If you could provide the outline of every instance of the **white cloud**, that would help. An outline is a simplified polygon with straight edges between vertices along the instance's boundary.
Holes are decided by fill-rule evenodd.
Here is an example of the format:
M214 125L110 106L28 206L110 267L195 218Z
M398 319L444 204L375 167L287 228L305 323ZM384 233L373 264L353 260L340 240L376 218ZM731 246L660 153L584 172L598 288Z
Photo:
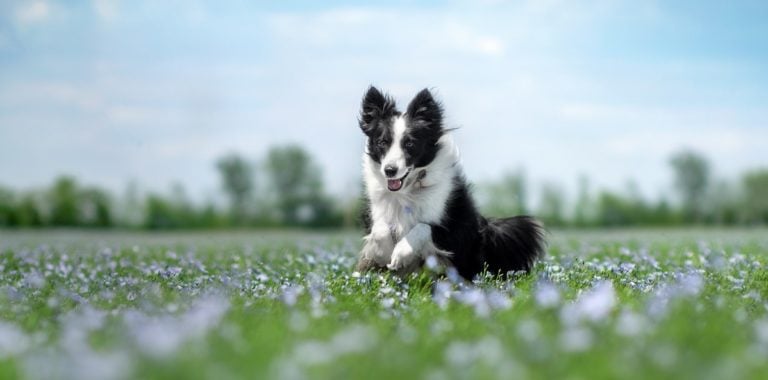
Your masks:
M502 54L504 50L504 43L501 38L496 36L486 35L479 31L477 27L468 25L452 17L448 17L448 21L445 22L440 29L434 31L435 36L430 37L437 41L437 35L441 35L447 49L464 52L479 53L484 55L497 56Z
M496 56L502 54L505 49L505 43L502 37L484 31L483 25L471 20L465 21L461 13L447 12L437 12L418 10L407 12L370 8L345 8L318 12L277 13L269 15L264 19L281 42L280 47L290 47L292 43L297 47L302 46L316 48L343 48L347 51L374 46L379 52L390 51L406 56L416 52L423 51L428 53L453 52L471 53Z
M97 14L102 20L109 21L113 20L117 16L119 8L119 0L93 0L92 3L95 10Z
M504 51L504 46L500 39L492 37L482 37L477 40L477 44L478 50L484 53L491 55L500 55Z
M74 107L80 110L93 111L98 110L102 105L101 94L86 84L78 83L70 83L63 81L30 81L11 83L0 91L0 101L7 106L14 107L22 107L39 102L49 106L55 106Z
M610 137L605 140L606 151L612 156L618 158L630 156L644 156L665 157L682 148L694 149L708 155L723 155L736 154L752 147L749 139L755 136L748 136L742 130L714 129L694 130L687 128L677 129L660 127L649 127L642 131L635 133L624 133L620 136Z
M26 3L17 9L16 14L16 19L22 24L30 24L45 21L48 17L50 13L50 7L48 3L44 1L34 1L32 2Z

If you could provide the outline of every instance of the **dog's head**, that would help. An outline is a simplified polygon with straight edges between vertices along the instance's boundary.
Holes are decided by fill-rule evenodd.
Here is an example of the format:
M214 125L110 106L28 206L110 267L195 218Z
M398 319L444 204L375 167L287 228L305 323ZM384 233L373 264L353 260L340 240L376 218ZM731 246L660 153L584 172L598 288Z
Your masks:
M367 137L367 153L378 168L379 173L387 180L387 186L390 191L399 191L404 185L406 177L417 169L428 166L434 159L440 149L438 142L444 131L442 125L443 111L441 106L427 89L420 91L409 104L404 114L397 110L394 100L387 95L383 94L376 88L371 85L363 99L359 122L360 127Z

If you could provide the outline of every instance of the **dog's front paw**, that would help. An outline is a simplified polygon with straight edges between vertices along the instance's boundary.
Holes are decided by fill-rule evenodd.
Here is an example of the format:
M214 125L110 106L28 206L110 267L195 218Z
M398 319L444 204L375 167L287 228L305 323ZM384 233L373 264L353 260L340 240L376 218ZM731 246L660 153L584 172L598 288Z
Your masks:
M390 262L387 266L388 269L395 271L401 272L411 267L417 258L417 254L415 253L413 247L405 240L401 240L394 248Z
M358 261L354 271L362 273L376 270L382 270L385 268L378 264L373 258L361 255L358 260Z
M362 269L366 269L375 267L384 268L390 260L393 247L393 244L384 239L378 240L369 235L365 239L365 243L360 254L360 259L357 266Z

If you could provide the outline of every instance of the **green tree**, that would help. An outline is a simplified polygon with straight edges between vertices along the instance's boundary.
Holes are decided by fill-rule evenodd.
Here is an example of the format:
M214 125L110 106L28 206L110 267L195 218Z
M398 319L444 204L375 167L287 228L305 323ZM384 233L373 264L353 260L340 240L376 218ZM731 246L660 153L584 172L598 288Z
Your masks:
M141 226L145 217L145 209L138 183L136 181L132 180L127 183L124 191L119 198L114 217L115 223L122 227L137 228Z
M642 195L638 183L634 180L631 179L626 182L626 191L623 201L626 205L628 213L628 223L634 225L646 225L653 224L654 214L653 208L647 204Z
M44 223L40 209L40 203L36 198L35 194L29 193L21 194L21 197L16 205L16 212L18 224L21 227L39 227Z
M170 197L166 197L158 194L149 194L144 202L146 207L144 224L147 229L174 229L199 227L199 219L192 204L188 200L183 186L177 182L171 185Z
M225 227L229 224L225 216L219 213L215 206L212 202L208 201L203 206L201 210L197 212L197 226L204 228L220 228Z
M728 225L735 224L738 220L740 203L743 203L739 196L737 188L730 183L723 180L719 180L710 185L704 203L704 213L706 216L706 221L711 224Z
M221 158L217 161L216 166L220 174L222 186L228 197L230 202L230 212L232 219L235 224L240 224L244 223L248 215L248 203L251 199L252 193L254 186L253 172L251 167L248 162L237 154L231 154Z
M526 181L524 173L521 169L516 172L508 172L504 174L500 180L489 183L482 187L481 191L483 198L483 211L487 214L493 216L502 217L522 214L526 214L528 210L527 206Z
M78 206L78 187L74 177L62 176L55 181L49 193L50 207L51 212L50 217L50 224L56 226L76 226L80 222Z
M81 191L79 195L78 206L80 223L85 226L98 227L109 227L113 224L111 208L111 201L109 196L106 191L96 188L89 188Z
M744 190L743 213L747 222L752 223L768 223L768 169L760 169L749 172L745 174L742 181Z
M8 227L17 225L18 221L15 205L15 196L12 190L0 187L0 227Z
M324 194L321 169L311 161L311 157L302 147L295 145L272 147L267 154L265 165L267 177L272 190L279 222L289 225L322 225L337 224L341 222L341 217L334 209L332 201Z
M633 224L634 218L631 203L629 200L625 199L619 195L604 190L598 197L598 221L603 226L623 226Z
M675 178L675 186L678 191L682 201L684 213L688 222L700 222L703 217L703 202L707 189L710 171L709 164L703 156L693 151L688 150L684 150L673 155L669 161L673 169Z
M594 223L595 212L593 203L590 196L590 186L588 177L585 175L581 175L578 180L578 193L574 209L574 218L573 223L579 227L584 227Z
M547 225L554 226L561 226L565 224L564 211L565 203L563 191L559 186L551 183L543 184L538 215Z
M174 209L171 203L166 200L161 196L156 194L149 194L145 201L146 208L145 213L145 219L144 226L149 229L168 229L180 227L180 222Z
M662 198L658 202L655 206L652 211L653 215L652 224L657 225L669 225L680 224L680 218L679 212L677 212L672 208L667 200Z

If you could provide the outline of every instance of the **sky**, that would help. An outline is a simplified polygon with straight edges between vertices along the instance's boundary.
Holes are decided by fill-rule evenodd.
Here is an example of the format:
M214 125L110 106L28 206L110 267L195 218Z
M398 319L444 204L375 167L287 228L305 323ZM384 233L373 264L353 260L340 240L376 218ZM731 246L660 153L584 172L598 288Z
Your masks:
M734 181L746 170L768 166L768 9L767 1L490 1L295 1L17 1L1 0L0 5L0 184L19 189L41 188L63 173L120 193L131 180L147 190L163 191L180 182L196 200L221 196L214 161L232 151L256 161L273 145L297 143L306 148L321 166L328 192L341 198L358 194L363 137L356 120L362 95L371 83L393 95L402 109L419 89L430 88L445 106L447 127L460 127L454 132L469 181L481 183L522 168L532 188L551 182L574 192L579 176L589 176L593 189L623 190L632 179L646 197L667 197L673 186L668 156L681 149L694 149L709 158L716 178Z

